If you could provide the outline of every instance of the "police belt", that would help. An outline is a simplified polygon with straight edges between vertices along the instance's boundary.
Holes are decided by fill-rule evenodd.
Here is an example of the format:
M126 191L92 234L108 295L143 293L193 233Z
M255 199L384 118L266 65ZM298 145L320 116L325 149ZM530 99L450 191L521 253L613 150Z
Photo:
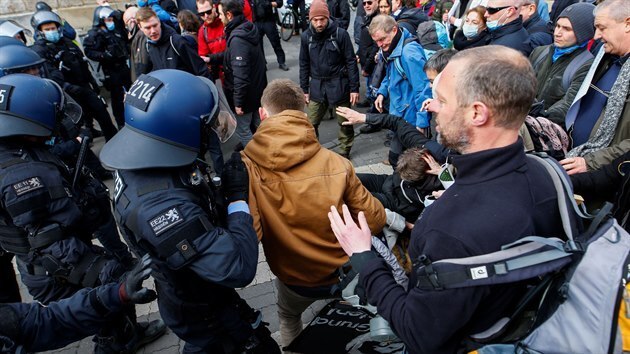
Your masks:
M102 269L109 260L103 256L87 253L83 255L79 262L71 266L61 262L51 255L45 255L41 257L42 266L34 265L26 266L30 275L47 275L52 276L55 280L63 283L67 283L84 287L94 287L99 285L99 276Z
M0 225L0 244L5 251L15 254L23 255L28 254L31 249L31 247L28 241L26 232L16 226Z

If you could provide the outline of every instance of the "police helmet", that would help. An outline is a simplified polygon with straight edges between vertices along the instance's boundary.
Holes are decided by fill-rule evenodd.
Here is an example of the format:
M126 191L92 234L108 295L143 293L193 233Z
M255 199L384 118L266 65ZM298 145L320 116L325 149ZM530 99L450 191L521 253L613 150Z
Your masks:
M32 35L31 31L27 30L20 26L15 22L11 20L0 21L0 36L5 36L10 37L17 38L21 39L24 44L26 43L26 35L30 36Z
M39 27L44 24L49 23L56 23L58 28L60 28L62 24L62 20L55 12L49 11L43 10L45 11L38 11L32 16L30 21L32 26L35 31L40 31Z
M38 1L36 4L35 9L36 7L36 11L52 11L52 9L46 2L42 1Z
M217 115L218 97L216 88L210 80L179 70L165 69L142 75L136 80L127 93L125 100L125 126L101 149L100 158L104 166L111 169L133 170L137 169L184 166L192 163L202 151L202 135L206 128Z
M93 26L95 27L99 26L104 25L104 19L108 18L109 17L113 17L114 12L115 12L111 7L107 6L100 6L95 9L93 17Z
M21 73L31 68L37 67L39 70L39 75L41 76L45 75L44 66L45 59L41 58L38 54L31 49L23 45L10 44L2 47L0 51L0 77L14 73Z
M53 81L26 74L12 74L0 78L0 137L6 137L19 135L40 136L50 136L55 129L57 123L63 119L68 118L77 123L81 116L81 108L66 96L60 86Z
M24 43L18 39L11 37L3 35L0 35L0 47L3 47L9 45L18 45L25 46L25 43Z

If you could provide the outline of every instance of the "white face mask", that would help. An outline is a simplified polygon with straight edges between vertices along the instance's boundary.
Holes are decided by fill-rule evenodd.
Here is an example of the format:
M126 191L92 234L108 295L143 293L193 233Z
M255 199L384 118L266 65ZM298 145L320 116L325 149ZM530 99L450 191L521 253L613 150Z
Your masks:
M463 35L464 33L465 37L470 38L476 36L478 33L479 26L477 25L475 25L464 23L462 27Z

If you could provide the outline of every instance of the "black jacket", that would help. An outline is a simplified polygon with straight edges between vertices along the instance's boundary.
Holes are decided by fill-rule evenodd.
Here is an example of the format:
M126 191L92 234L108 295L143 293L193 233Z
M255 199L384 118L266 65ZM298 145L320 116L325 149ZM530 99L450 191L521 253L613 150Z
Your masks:
M84 55L80 48L69 39L62 37L57 43L53 43L41 38L37 39L34 45L31 47L38 55L46 60L46 67L49 77L65 89L70 85L76 85L88 88L97 88L96 82L90 71L86 60L84 60Z
M252 7L255 22L275 22L277 17L277 9L282 8L283 4L283 0L276 0L277 5L275 9L271 4L274 0L253 0Z
M93 27L88 33L83 42L86 56L91 59L100 63L104 72L108 72L122 70L128 70L127 63L129 56L129 52L126 41L118 31L113 32L97 27Z
M411 8L403 7L400 12L396 19L399 26L407 29L412 35L416 35L418 25L423 22L430 20L421 8Z
M446 259L476 256L498 251L503 246L529 235L563 238L564 233L558 209L556 191L550 177L541 164L526 157L521 139L512 145L453 157L453 163L458 172L453 185L421 214L412 231L409 255L414 263L422 255L426 255L431 262ZM376 305L378 311L402 340L410 353L455 353L467 336L487 329L509 313L523 294L525 287L523 283L441 290L427 290L416 287L416 272L411 272L410 289L404 289L396 283L387 264L372 251L355 254L351 258L352 265L359 273L359 281L366 291L369 303Z
M379 127L391 130L395 133L405 149L415 147L426 148L438 162L445 162L451 151L440 144L437 141L429 139L427 137L417 130L415 126L409 123L402 117L386 114L367 114L366 119L366 123Z
M488 29L484 29L484 30L476 35L476 36L469 39L465 36L462 30L456 31L453 38L453 47L457 50L462 50L487 45L490 40L490 33Z
M227 46L224 56L223 66L225 77L224 88L229 104L243 109L245 113L253 112L260 107L260 100L263 91L267 85L266 64L262 49L258 31L254 24L246 20L241 14L228 23L225 29L227 40Z
M625 230L630 231L630 151L622 155L600 169L570 176L574 188L574 192L583 196L588 206L591 201L596 201L605 200L613 203L614 207L613 211L613 215Z
M372 20L379 12L375 12L372 16L365 15L363 26L361 26L360 40L357 54L359 58L363 70L369 74L373 74L372 73L376 64L375 61L375 56L379 49L369 33L368 28Z
M533 49L540 46L552 44L553 42L553 30L550 23L548 23L540 17L540 16L536 11L529 19L523 23L523 27L526 29L530 36L529 39L531 48Z
M423 202L425 197L435 191L444 189L441 183L435 175L427 174L425 178L415 183L403 181L398 172L394 172L393 174L388 176L384 181L380 192L372 192L373 196L379 200L383 205L383 207L401 215L409 222L414 223L417 219L424 208Z
M489 44L494 45L501 45L509 47L522 52L526 56L530 55L531 49L529 41L529 34L523 26L522 18L518 17L517 19L502 26L494 30L490 31L490 40Z
M346 30L348 29L350 21L351 16L350 12L350 8L347 0L327 0L327 4L330 14L330 19L336 22L338 26Z
M300 64L300 85L304 92L310 94L310 99L319 102L327 102L331 104L336 104L349 101L349 93L359 93L359 78L356 58L349 34L343 29L338 27L334 22L329 21L328 27L321 33L315 33L311 26L301 36L301 44L299 60Z
M199 56L195 48L191 47L189 42L176 33L174 29L162 23L161 25L162 33L160 39L155 43L147 42L146 46L149 60L147 66L147 72L162 69L176 69L188 72L197 76L211 77L206 64Z

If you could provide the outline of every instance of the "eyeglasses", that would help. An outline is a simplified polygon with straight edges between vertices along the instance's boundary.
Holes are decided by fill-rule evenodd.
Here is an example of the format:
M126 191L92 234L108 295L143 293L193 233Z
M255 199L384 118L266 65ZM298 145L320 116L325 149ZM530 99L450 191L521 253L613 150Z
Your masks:
M198 16L203 17L206 15L211 15L212 13L212 9L209 10L201 12L198 12Z
M496 13L502 10L513 7L514 6L508 5L510 6L496 7L486 7L486 11L491 15Z

